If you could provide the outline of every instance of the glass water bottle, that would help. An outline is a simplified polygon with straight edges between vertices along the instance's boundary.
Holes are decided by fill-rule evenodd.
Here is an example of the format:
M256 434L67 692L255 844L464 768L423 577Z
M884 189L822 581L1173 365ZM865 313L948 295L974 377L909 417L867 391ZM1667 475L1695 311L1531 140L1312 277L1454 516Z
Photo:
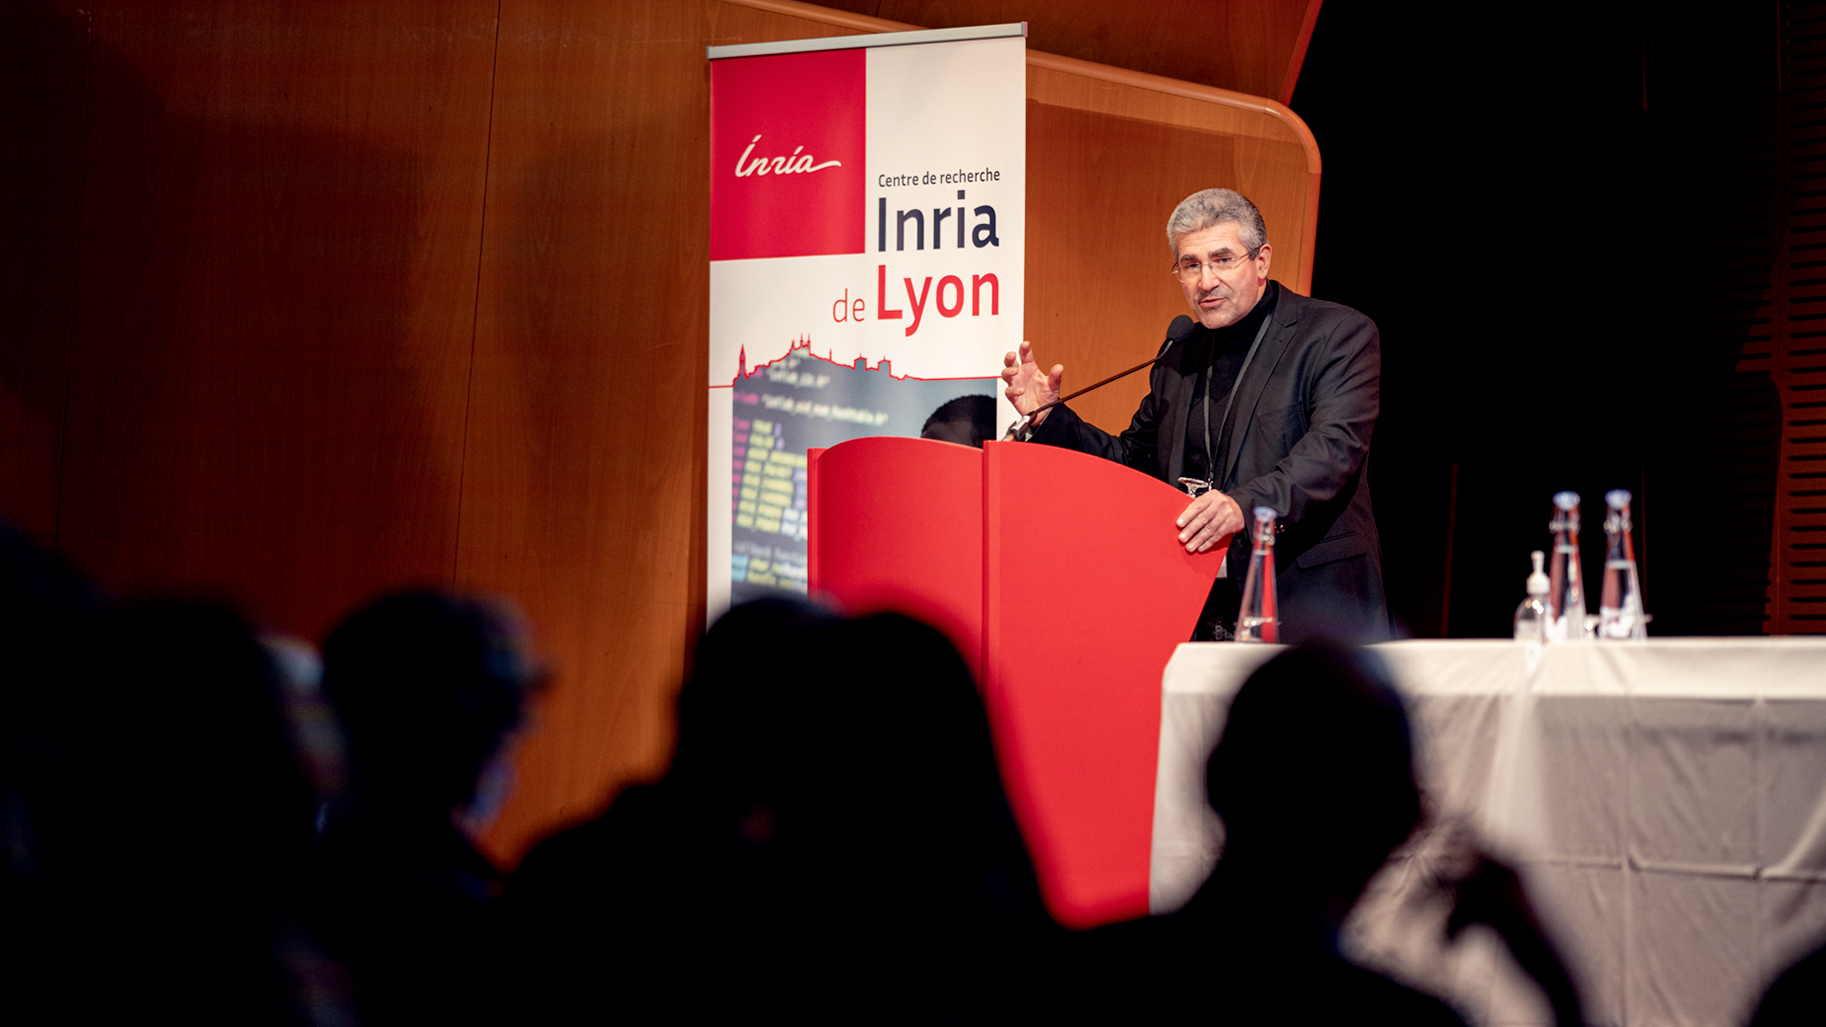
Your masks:
M1271 507L1259 506L1254 508L1254 527L1253 546L1239 610L1236 638L1238 642L1262 642L1273 643L1278 641L1278 618L1275 586L1273 544L1276 528L1276 511Z
M1513 638L1518 641L1541 643L1546 641L1548 618L1546 602L1550 591L1550 581L1544 570L1544 551L1536 550L1531 553L1533 570L1526 582L1527 595L1515 612L1513 626Z
M1555 512L1549 527L1554 536L1549 576L1547 639L1551 641L1579 641L1585 637L1584 626L1586 607L1581 582L1579 546L1580 512L1581 498L1577 492L1563 491L1553 496Z
M1603 639L1646 638L1646 623L1633 553L1631 514L1632 493L1618 488L1606 493L1605 498L1609 509L1604 523L1607 538L1606 557L1600 602L1598 636Z

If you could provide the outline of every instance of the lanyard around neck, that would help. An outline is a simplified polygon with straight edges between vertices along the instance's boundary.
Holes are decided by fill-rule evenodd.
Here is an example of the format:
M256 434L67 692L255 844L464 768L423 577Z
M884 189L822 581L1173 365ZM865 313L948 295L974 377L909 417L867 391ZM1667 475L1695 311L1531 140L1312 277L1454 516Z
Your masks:
M1259 327L1231 386L1220 421L1219 443L1223 441L1228 428L1228 415L1245 374L1272 320L1272 310L1264 312L1262 323ZM1206 369L1203 401L1204 423L1204 445L1207 462L1207 491L1217 487L1218 471L1213 454L1210 426L1210 383L1214 375L1216 355L1213 351L1211 362Z

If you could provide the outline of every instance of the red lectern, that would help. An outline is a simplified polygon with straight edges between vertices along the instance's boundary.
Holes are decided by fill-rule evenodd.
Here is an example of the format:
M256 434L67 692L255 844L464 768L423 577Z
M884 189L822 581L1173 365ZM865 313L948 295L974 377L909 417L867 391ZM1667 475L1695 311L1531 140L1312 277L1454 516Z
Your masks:
M855 612L895 608L934 622L950 634L980 673L1009 790L1054 916L1075 927L1146 915L1163 668L1178 643L1187 640L1219 566L1223 546L1194 557L1178 543L1173 521L1188 502L1184 493L1120 464L1066 450L1030 444L990 442L980 451L937 441L870 437L811 452L809 586Z

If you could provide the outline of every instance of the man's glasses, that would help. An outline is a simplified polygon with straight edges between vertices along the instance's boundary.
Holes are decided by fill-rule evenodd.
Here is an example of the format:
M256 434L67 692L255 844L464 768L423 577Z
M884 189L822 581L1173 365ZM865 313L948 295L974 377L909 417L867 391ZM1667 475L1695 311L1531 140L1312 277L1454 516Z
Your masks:
M1206 261L1190 258L1183 260L1172 267L1170 272L1183 282L1200 281L1207 267L1221 274L1231 270L1244 261L1255 259L1260 247L1241 254L1229 254L1213 257Z

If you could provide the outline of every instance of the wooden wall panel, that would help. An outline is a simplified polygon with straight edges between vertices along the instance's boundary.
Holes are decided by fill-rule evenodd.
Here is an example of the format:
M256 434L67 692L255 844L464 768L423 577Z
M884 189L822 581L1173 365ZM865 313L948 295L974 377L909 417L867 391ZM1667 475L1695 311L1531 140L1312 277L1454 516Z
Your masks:
M47 542L55 533L73 287L82 181L83 94L89 44L88 14L72 0L49 0L39 3L11 3L0 9L0 518Z
M708 276L708 73L705 45L838 34L842 26L722 3L632 3L589 5L511 0L504 3L459 564L460 582L514 596L525 605L557 664L558 677L518 758L518 788L490 840L496 854L511 861L537 835L592 812L619 783L662 773L673 744L673 702L703 618Z
M1035 50L1288 102L1320 7L1320 0L1152 0L1146 4L1124 0L823 0L823 5L929 28L1029 22L1029 46Z
M236 595L274 625L315 638L352 605L400 583L452 580L497 7L494 2L163 2L102 3L95 12L90 119L59 546L118 589L188 587Z

